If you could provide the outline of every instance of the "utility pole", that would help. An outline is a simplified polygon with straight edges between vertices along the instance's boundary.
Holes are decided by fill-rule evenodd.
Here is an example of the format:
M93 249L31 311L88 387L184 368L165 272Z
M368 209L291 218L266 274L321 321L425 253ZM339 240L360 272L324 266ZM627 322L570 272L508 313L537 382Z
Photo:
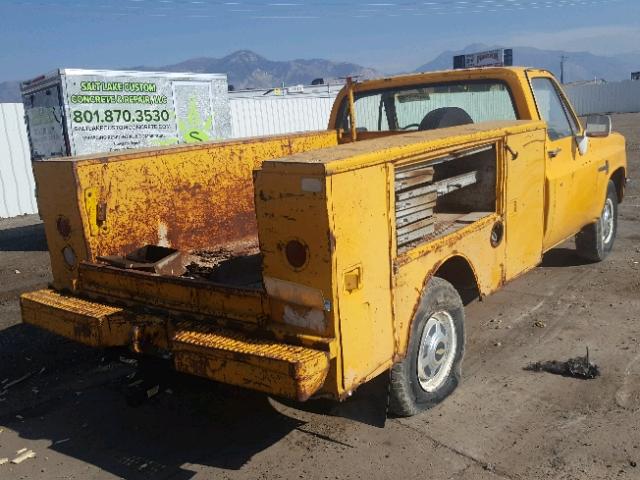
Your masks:
M561 76L561 84L564 84L564 68L565 62L568 58L567 56L563 55L562 54L560 58Z

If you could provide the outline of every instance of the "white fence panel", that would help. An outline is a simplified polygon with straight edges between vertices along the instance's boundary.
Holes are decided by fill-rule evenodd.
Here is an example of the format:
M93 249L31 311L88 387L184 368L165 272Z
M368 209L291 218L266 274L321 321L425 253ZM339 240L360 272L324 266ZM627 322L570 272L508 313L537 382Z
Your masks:
M37 206L35 196L35 188L26 128L24 121L24 109L22 103L6 103L0 105L0 218L12 217L17 215L37 213Z
M334 97L324 96L308 97L275 97L263 98L247 97L231 98L230 102L232 121L232 137L237 138L268 135L272 135L306 131L326 130L327 129Z
M632 81L628 81L589 85L565 85L564 89L576 109L578 115L585 115L597 113L625 113L640 112L640 81Z

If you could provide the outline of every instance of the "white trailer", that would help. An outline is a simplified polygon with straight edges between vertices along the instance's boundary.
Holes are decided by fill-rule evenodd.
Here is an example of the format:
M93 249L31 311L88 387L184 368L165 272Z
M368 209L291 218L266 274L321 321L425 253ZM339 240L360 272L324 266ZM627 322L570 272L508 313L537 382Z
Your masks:
M87 154L230 138L231 128L227 78L225 74L205 74L102 70L61 69L21 83L32 160L62 156Z

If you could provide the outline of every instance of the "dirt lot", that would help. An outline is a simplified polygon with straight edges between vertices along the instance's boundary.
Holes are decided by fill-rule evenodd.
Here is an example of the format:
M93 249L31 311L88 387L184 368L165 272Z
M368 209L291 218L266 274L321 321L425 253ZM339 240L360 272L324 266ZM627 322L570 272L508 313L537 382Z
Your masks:
M155 479L389 478L492 479L596 479L619 478L640 479L640 389L640 186L632 181L620 212L618 239L612 255L602 264L585 264L574 256L570 243L547 254L542 265L493 296L468 307L468 344L461 386L447 402L428 412L410 419L388 419L384 429L352 419L369 415L364 394L340 409L313 404L303 406L287 405L261 395L196 380L173 378L170 389L139 408L128 408L121 393L122 378L133 371L131 365L103 360L102 355L19 323L18 293L45 285L50 277L42 227L34 217L0 221L0 382L8 383L32 374L0 397L0 457L14 458L18 449L31 448L37 456L18 465L0 464L0 478ZM530 361L568 358L583 354L587 345L603 376L587 381L522 370ZM631 179L640 175L640 115L615 115L614 126L627 135Z

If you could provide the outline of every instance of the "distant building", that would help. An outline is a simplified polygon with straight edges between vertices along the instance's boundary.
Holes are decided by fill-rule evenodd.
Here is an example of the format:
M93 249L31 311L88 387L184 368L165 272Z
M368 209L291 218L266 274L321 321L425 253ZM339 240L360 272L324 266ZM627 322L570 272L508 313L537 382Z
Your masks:
M566 86L574 86L593 85L600 85L608 83L605 79L601 78L595 78L592 80L582 80L573 82L565 83Z

